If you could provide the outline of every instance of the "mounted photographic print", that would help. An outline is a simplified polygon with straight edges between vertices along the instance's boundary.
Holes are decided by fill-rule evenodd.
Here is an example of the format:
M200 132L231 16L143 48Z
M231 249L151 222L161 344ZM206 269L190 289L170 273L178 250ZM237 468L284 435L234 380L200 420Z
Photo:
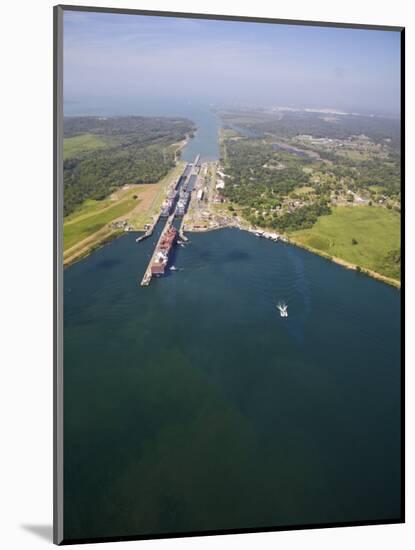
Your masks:
M54 541L60 544L404 522L403 394L403 245L404 32L403 28L60 6L55 13L55 458Z

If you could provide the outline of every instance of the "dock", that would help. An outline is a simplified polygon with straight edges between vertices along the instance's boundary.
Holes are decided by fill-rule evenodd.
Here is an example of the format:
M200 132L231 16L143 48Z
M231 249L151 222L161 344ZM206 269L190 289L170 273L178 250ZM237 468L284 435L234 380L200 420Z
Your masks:
M145 233L136 239L136 242L140 242L144 240L152 235L154 231L154 229L158 222L160 217L160 214L158 214L154 219L152 224L151 225L146 231Z
M144 287L149 285L153 276L152 271L152 265L154 264L159 246L167 231L173 224L174 218L177 217L177 207L179 200L179 195L174 199L173 208L169 215L161 232L146 270L140 284ZM197 155L193 165L188 163L179 179L174 184L173 189L180 191L180 188L186 189L189 183L190 179L192 179L192 188L195 177L196 179L197 177L200 155ZM151 226L145 233L136 239L136 242L140 242L153 234L153 232L161 217L161 212L160 212ZM189 240L183 233L184 214L178 230L179 238L185 242ZM189 200L185 207L185 214L189 204ZM192 189L188 191L191 193Z
M188 241L188 237L185 236L183 228L185 216L183 216L180 225L178 229L178 234L181 241L186 242Z
M156 256L159 245L164 235L167 230L172 224L174 217L174 212L168 218L162 231L155 247L149 263L145 272L143 278L141 282L141 286L147 286L150 284L152 277L152 273L151 268Z

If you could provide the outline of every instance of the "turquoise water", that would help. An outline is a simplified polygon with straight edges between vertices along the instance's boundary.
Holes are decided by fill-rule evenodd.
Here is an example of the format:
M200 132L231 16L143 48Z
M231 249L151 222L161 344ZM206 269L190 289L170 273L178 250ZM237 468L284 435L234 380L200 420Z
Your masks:
M172 261L178 270L142 289L139 285L158 235L137 244L135 234L125 235L64 271L64 349L65 419L64 502L66 539L151 535L165 533L391 519L400 517L400 293L395 289L290 245L268 241L234 229L191 235L187 247L176 247ZM275 306L280 299L288 303L289 318L281 318ZM210 156L208 144L202 154Z

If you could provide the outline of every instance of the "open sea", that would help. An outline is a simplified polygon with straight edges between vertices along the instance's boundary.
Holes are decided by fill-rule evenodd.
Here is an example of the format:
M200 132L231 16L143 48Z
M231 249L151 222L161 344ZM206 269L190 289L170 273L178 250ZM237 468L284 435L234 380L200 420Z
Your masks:
M400 516L400 291L291 245L269 241L233 228L207 233L191 234L188 246L176 247L172 261L177 270L143 288L139 285L158 235L136 244L137 234L126 234L64 271L64 535L66 539L153 535L170 533L396 519ZM185 114L201 127L183 154L190 161L199 151L204 159L218 158L217 117L208 107L182 106L182 113L156 106L140 109L124 104L122 109L71 104L65 108L66 114ZM279 300L287 301L289 318L281 318L275 306Z

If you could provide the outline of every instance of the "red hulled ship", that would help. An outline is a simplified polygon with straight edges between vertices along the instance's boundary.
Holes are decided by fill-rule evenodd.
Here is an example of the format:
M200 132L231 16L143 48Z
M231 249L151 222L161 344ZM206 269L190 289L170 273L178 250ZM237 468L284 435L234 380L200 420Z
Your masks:
M154 260L151 266L151 274L155 276L159 276L164 275L167 264L170 251L174 244L177 238L177 231L174 226L170 226L164 233L160 241L156 250Z

